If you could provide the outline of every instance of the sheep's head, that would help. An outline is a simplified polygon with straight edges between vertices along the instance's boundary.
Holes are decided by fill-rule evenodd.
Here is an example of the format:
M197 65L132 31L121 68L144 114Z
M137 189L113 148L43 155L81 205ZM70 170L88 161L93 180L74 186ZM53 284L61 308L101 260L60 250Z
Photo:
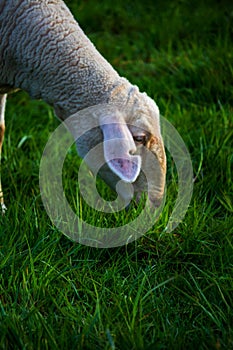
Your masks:
M132 196L132 187L133 185L133 195L139 200L143 192L148 192L149 199L155 207L158 207L163 199L166 173L166 158L160 128L159 110L155 102L146 95L136 91L132 96L132 101L128 101L127 106L111 106L107 109L100 106L98 111L93 113L95 121L98 120L99 127L92 127L88 126L89 131L85 132L76 142L79 154L85 159L90 169L96 173L96 168L98 168L98 173L105 182L111 187L118 192L118 195L127 202ZM87 130L86 123L91 120L90 115L88 117L79 119L79 128ZM101 147L89 157L86 157L90 150L100 143ZM119 180L125 184L130 183L132 186L117 186ZM102 164L99 170L98 164Z

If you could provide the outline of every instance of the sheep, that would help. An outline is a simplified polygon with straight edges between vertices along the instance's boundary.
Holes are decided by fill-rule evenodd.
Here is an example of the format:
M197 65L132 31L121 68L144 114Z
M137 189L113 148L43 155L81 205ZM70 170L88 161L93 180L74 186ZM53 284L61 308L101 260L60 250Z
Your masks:
M163 141L161 134L159 110L155 102L145 93L140 92L137 86L132 85L126 78L120 77L116 70L102 56L84 33L70 11L62 0L0 0L0 34L1 38L0 47L0 151L2 147L5 127L4 114L7 94L19 89L25 90L34 99L42 99L54 108L55 114L61 121L65 121L72 115L88 107L105 104L113 106L112 112L105 114L104 110L98 114L99 129L92 130L76 141L78 153L83 157L96 143L103 142L102 155L106 162L104 170L100 171L100 175L110 187L116 190L116 185L119 180L132 184L136 198L139 200L150 184L149 200L156 207L160 206L164 193L166 170L166 158ZM127 139L127 143L122 143L121 156L112 157L116 151L113 146L106 147L106 141L113 139ZM154 173L152 182L148 185L143 170ZM154 163L149 162L146 149L154 154ZM5 211L2 190L0 186L0 200L2 211ZM128 195L122 191L119 196L124 198ZM86 123L83 119L79 123Z

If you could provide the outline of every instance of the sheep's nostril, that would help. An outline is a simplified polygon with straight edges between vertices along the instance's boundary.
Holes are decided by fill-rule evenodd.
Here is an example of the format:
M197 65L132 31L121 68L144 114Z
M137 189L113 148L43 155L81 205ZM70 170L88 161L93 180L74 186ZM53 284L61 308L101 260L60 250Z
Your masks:
M129 155L135 156L137 151L137 148L135 144L130 143L128 146L128 148L129 152L128 150Z

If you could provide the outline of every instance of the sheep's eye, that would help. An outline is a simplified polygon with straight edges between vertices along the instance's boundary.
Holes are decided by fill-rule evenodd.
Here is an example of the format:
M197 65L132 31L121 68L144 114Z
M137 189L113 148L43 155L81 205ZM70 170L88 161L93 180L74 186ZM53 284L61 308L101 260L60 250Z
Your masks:
M146 135L134 135L133 138L136 143L145 145L146 143Z

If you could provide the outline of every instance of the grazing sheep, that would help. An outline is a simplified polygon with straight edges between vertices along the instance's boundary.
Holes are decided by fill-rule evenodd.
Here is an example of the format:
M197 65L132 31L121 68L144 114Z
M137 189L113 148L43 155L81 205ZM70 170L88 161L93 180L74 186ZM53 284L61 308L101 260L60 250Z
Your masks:
M140 198L141 193L147 189L147 182L141 170L154 172L153 183L149 184L151 189L149 195L151 202L156 206L160 205L164 191L166 168L166 159L160 130L159 111L155 102L144 93L139 92L138 88L132 85L124 78L120 77L110 64L103 58L83 32L62 0L0 0L0 102L0 151L2 146L5 126L4 117L6 94L18 89L22 89L28 92L32 98L42 99L54 107L55 113L60 120L65 120L73 114L87 107L102 104L108 104L114 106L120 105L108 115L99 113L99 130L90 131L77 142L78 153L83 156L91 149L94 144L115 138L120 139L125 138L129 141L122 144L122 158L118 155L115 160L111 158L115 151L110 147L103 146L102 152L107 164L100 174L103 179L114 189L119 179L133 184L135 194ZM155 155L153 165L148 160L146 148ZM0 201L4 212L3 194L0 186ZM118 193L123 198L127 197L126 193Z

